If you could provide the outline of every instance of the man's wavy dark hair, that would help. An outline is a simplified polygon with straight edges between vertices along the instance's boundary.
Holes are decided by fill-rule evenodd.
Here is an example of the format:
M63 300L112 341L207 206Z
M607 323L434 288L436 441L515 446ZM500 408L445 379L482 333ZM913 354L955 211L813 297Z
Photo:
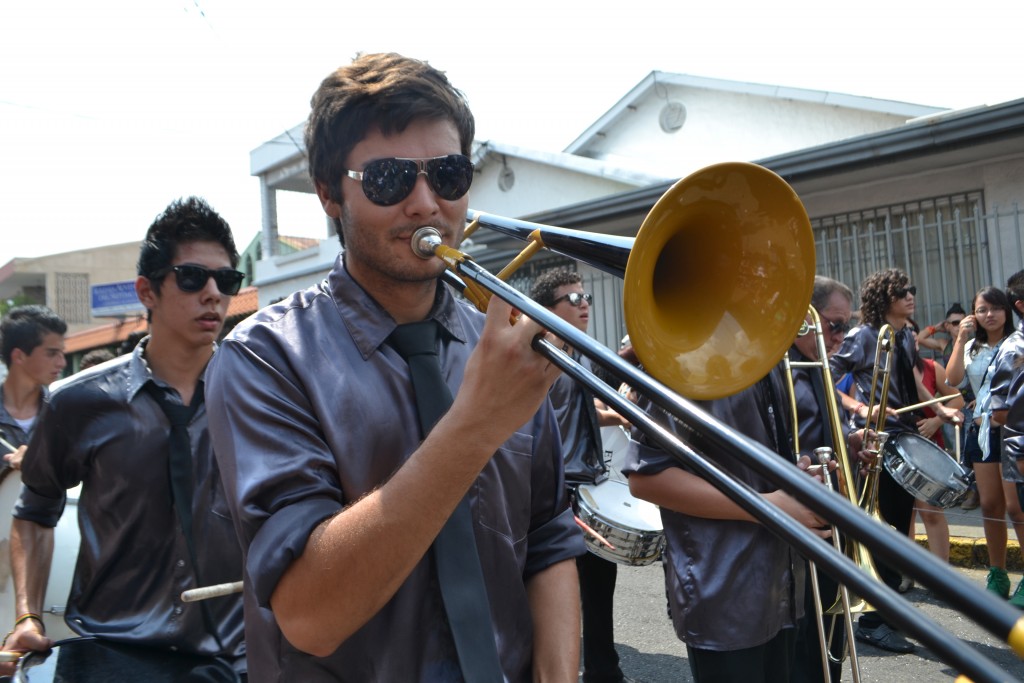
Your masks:
M885 324L885 316L893 301L897 299L896 292L909 285L909 278L902 270L893 268L877 272L867 277L861 284L860 293L861 300L860 315L861 322L877 329Z
M560 286L580 283L582 279L579 273L568 268L556 268L544 272L536 279L531 287L529 295L534 301L546 307L555 306L555 292Z

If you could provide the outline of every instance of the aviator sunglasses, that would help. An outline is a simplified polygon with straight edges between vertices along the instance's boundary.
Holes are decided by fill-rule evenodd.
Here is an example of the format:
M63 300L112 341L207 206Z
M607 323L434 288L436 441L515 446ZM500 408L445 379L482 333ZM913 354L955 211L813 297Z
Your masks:
M574 307L579 307L584 300L590 306L593 302L593 294L588 293L571 292L554 300L552 306L556 305L562 301L568 301L569 304Z
M245 274L239 271L227 268L216 270L197 265L177 265L166 267L155 272L149 278L158 279L173 271L175 272L177 285L180 290L187 293L198 292L204 288L210 277L213 278L219 291L225 295L236 295L240 289Z
M361 182L364 194L373 203L382 206L392 206L407 198L413 190L419 174L426 175L429 186L439 198L449 201L455 201L467 193L473 181L474 166L469 158L460 153L432 158L381 158L367 163L362 172L349 170L345 172L348 177Z
M826 319L822 319L827 326L830 334L837 334L841 333L844 334L848 333L852 326L847 322L841 320L835 321L830 321Z

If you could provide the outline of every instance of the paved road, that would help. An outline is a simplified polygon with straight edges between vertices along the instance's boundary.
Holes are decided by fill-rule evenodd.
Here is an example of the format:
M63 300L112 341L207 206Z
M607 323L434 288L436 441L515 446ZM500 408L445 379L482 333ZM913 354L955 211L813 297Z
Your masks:
M616 598L616 633L623 670L627 675L645 683L680 683L693 681L685 657L685 647L676 638L666 615L662 570L660 563L644 567L620 567ZM925 683L954 680L957 674L922 646L915 654L898 656L860 643L858 649L861 665L861 682L866 683ZM1002 643L968 619L955 612L922 588L915 588L907 594L908 599L943 627L972 645L1006 671L1010 680L1024 680L1024 664ZM973 569L956 569L967 580L983 586L986 572ZM848 665L843 674L843 681L852 681Z

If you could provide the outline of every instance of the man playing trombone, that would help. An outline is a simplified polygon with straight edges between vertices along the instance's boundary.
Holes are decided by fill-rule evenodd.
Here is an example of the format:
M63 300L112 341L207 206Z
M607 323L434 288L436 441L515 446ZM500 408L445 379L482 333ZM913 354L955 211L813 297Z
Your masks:
M410 240L416 230L431 225L449 247L462 239L474 170L469 158L475 123L464 97L432 65L395 54L367 54L327 76L314 95L306 135L310 174L324 210L335 224L344 249L326 280L254 315L226 339L211 370L211 430L244 555L245 617L252 681L576 681L579 655L579 597L574 559L586 550L566 497L557 429L546 394L558 371L530 347L542 328L524 317L510 324L513 308L493 297L485 318L442 285L443 261L414 254Z
M828 407L825 391L835 391L834 386L825 387L824 369L810 366L829 361L820 357L813 321L808 315L809 329L796 338L789 352L793 381L793 394L797 423L797 440L801 454L812 454L816 448L826 447L838 454L833 434L836 430L845 433L845 415L832 415ZM797 629L796 656L792 680L796 683L840 681L846 633L838 614L827 620L824 628L829 652L829 675L826 680L821 655L821 642L812 601L818 599L824 611L838 603L839 585L825 573L818 572L818 596L811 589L813 582L809 580L805 583L805 616ZM815 276L811 304L818 313L826 354L832 354L839 349L848 330L852 312L853 293L847 286L835 280L821 276ZM859 447L860 438L853 444Z

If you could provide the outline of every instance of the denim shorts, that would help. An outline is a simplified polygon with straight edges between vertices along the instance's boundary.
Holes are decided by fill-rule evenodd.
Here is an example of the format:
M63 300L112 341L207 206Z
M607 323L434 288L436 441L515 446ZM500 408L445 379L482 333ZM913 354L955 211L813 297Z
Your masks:
M974 463L1001 463L1001 428L990 426L989 435L989 456L984 456L980 447L978 438L979 434L979 425L972 423L968 430L965 440L963 457L965 464Z

